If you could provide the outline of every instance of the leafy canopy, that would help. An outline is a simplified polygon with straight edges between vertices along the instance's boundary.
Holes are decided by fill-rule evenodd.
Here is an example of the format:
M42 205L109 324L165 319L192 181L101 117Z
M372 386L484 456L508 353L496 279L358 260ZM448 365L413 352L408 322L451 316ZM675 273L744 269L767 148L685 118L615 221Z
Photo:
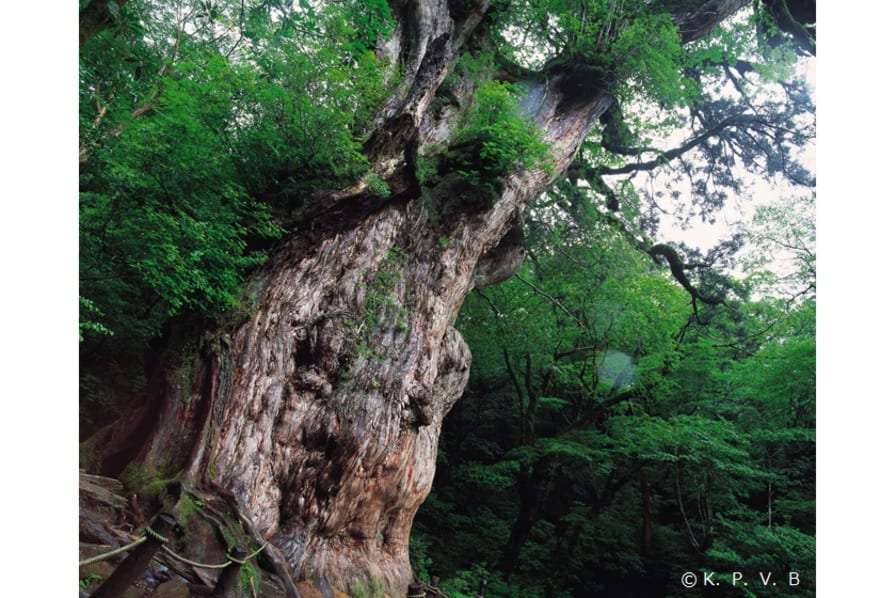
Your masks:
M89 335L114 332L119 339L141 343L156 333L165 317L186 310L218 315L238 304L247 271L264 260L264 248L282 233L282 226L308 205L312 189L355 182L369 167L360 147L372 112L385 95L382 69L372 50L377 37L392 26L389 8L384 2L342 2L318 8L301 1L295 8L277 3L134 1L116 9L114 25L98 32L85 43L80 53L81 179L81 294L91 307L92 321L81 328Z

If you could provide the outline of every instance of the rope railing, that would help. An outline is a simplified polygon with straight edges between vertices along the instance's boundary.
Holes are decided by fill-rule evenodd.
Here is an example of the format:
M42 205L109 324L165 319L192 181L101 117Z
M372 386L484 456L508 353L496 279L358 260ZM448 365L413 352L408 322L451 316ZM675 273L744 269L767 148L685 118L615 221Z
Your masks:
M81 567L105 560L122 553L130 550L146 541L146 536L141 536L140 538L126 545L99 555L79 561L79 567Z
M232 563L242 565L259 554L269 544L266 541L260 548L248 556L242 559L235 558L230 554L226 554L226 562L219 564L205 564L190 560L177 553L173 550L166 546L162 546L162 550L177 560L186 564L197 567L211 569L220 569L228 567Z
M134 550L98 588L89 598L106 598L119 596L133 581L155 556L159 548L176 560L191 566L206 569L223 569L212 596L223 596L239 577L238 572L243 565L260 554L270 544L266 540L259 548L249 554L239 547L231 547L225 556L226 562L218 564L211 564L194 561L179 554L167 545L170 541L166 534L174 528L175 520L169 515L161 513L144 530L142 536L127 544L101 554L79 561L79 568L88 565L105 560L122 553ZM426 587L408 587L407 598L426 598L427 594ZM483 579L476 598L484 596L488 581Z
M79 561L79 567L85 566L105 560L132 549L146 541L149 536L161 541L161 549L178 561L197 567L211 569L218 569L227 567L232 563L242 565L259 555L270 542L265 543L255 551L244 558L238 559L229 554L226 555L226 562L219 564L206 564L191 560L179 554L172 549L165 545L169 540L154 530L148 525L144 531L144 535L130 543L107 552Z
M238 578L237 571L246 563L260 554L270 544L266 542L248 556L245 550L238 547L231 547L226 555L226 562L219 564L210 564L194 561L179 554L169 547L168 532L173 529L176 520L168 514L161 513L145 528L141 537L125 545L95 556L79 561L79 567L103 561L125 552L134 550L93 593L90 598L101 598L119 596L131 583L156 555L159 548L176 560L194 567L206 569L225 569L219 577L214 595L222 595Z

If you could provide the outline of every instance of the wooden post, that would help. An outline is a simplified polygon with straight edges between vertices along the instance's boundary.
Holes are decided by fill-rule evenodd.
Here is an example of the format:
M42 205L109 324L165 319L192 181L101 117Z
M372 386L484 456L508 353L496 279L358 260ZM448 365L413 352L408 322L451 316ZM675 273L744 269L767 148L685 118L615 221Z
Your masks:
M488 580L484 578L481 582L479 589L476 595L476 598L485 598L486 588L487 590Z
M426 598L426 593L423 584L416 580L408 586L406 594L406 598Z
M91 594L91 598L119 598L149 563L153 556L162 545L163 541L148 533L147 539L135 548L105 581ZM149 527L160 536L166 538L175 525L175 519L167 514L161 513L154 518Z
M229 551L230 561L229 565L224 569L219 577L213 592L210 596L218 598L225 598L230 595L231 590L236 586L240 577L240 571L243 562L248 553L244 550L238 547L234 547Z

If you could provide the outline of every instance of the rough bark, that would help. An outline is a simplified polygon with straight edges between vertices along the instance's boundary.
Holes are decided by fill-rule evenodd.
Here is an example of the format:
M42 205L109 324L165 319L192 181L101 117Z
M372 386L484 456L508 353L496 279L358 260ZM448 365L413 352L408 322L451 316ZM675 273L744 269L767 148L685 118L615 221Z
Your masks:
M412 578L408 555L408 539L414 514L431 488L441 421L461 394L468 377L471 354L452 323L471 288L505 278L519 262L518 237L500 243L520 217L526 202L566 169L592 125L612 101L605 89L562 68L527 84L524 108L551 145L553 168L508 173L496 182L500 193L494 202L476 201L477 190L456 185L449 176L424 197L414 175L413 159L430 145L450 141L452 109L429 110L435 92L452 66L454 54L474 32L487 4L464 16L452 15L447 1L395 3L400 25L387 47L408 74L365 149L377 173L389 182L393 195L382 200L359 186L320 198L316 213L283 243L249 285L253 305L240 323L204 331L184 331L171 342L152 379L146 402L106 437L99 469L107 474L149 478L178 477L185 485L215 490L232 497L263 538L275 546L296 580L319 575L343 591L375 579L389 596L402 596ZM435 220L433 199L463 193L450 213ZM511 267L496 267L495 256L509 256Z

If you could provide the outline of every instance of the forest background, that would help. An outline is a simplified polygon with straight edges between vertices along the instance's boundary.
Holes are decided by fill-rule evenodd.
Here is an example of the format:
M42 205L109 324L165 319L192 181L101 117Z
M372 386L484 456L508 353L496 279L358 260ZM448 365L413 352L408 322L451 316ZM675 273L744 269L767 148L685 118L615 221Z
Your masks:
M8 382L4 463L13 513L20 514L9 538L19 554L31 555L3 583L7 589L27 590L51 568L61 589L74 577L67 569L75 542L77 457L71 449L77 439L77 342L72 331L77 320L77 270L76 137L77 43L74 31L77 8L47 14L13 6L9 23L29 23L2 41L8 86L3 102L12 132L6 144L17 158L9 162L3 246L6 281L3 306L7 319L5 362ZM883 541L882 525L887 525L887 495L880 490L887 467L881 461L892 453L891 404L879 376L891 367L887 341L892 330L888 274L881 261L887 257L891 209L884 174L891 168L886 151L873 151L872 138L886 145L890 136L878 98L889 97L872 56L882 53L865 45L886 35L868 24L866 15L830 14L822 10L820 21L837 26L822 37L818 79L821 132L817 165L820 180L818 210L823 299L819 302L818 495L819 587L833 595L887 582L871 573L885 571L887 552L873 543Z

